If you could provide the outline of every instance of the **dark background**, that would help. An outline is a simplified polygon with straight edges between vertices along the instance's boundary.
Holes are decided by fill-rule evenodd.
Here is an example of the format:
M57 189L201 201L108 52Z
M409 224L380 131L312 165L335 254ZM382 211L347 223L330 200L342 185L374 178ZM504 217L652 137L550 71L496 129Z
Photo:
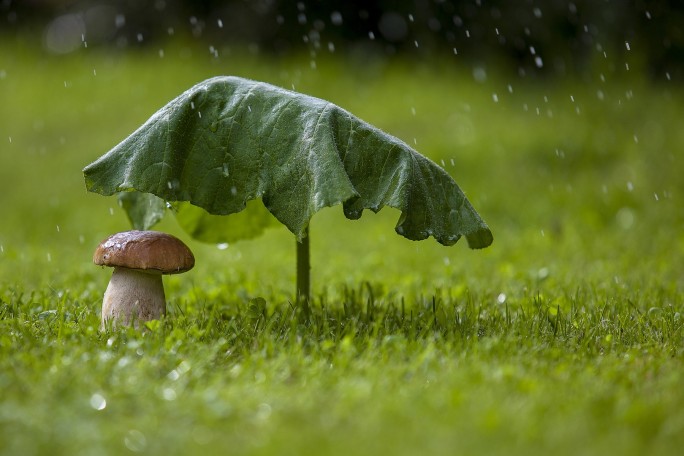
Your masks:
M494 64L501 72L527 77L585 76L594 64L619 65L630 52L643 72L653 79L682 79L684 66L684 1L582 0L575 1L493 0L443 1L433 0L366 1L354 0L305 0L301 1L267 0L202 1L176 0L137 1L0 0L0 28L3 39L40 40L48 52L67 53L83 40L91 47L129 48L135 46L147 46L171 39L199 40L215 53L231 46L244 46L252 52L278 55L307 52L313 57L329 52L432 58L456 54L471 64Z

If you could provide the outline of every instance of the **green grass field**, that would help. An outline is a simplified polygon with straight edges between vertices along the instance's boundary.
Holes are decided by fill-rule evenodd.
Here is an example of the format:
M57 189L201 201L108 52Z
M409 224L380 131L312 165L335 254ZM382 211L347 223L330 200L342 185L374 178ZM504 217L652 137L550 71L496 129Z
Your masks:
M634 73L598 69L586 80L508 80L489 70L487 81L475 83L470 70L449 62L361 61L358 56L316 60L315 69L308 58L276 59L237 53L215 60L205 49L174 47L121 52L83 51L67 57L46 56L26 45L5 43L0 50L0 407L0 454L8 454L307 454L596 454L678 454L684 444L684 373L683 286L684 228L682 164L684 93L673 84L656 85ZM329 100L408 142L450 172L494 231L495 243L484 251L469 251L464 241L448 249L431 240L414 243L393 233L398 213L389 209L349 222L338 207L323 210L311 222L314 310L308 322L292 306L295 276L294 237L284 228L271 229L263 237L220 248L191 241L169 217L158 228L184 239L198 258L195 270L164 279L170 314L145 330L98 331L101 300L111 272L90 263L99 240L130 225L114 199L86 193L81 170L139 126L163 104L196 82L222 73L264 80Z

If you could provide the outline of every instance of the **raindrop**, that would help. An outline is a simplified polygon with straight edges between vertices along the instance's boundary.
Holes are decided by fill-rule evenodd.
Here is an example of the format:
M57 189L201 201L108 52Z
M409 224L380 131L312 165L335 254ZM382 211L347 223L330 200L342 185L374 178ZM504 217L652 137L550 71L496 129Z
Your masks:
M419 44L417 40L414 40L414 44L417 49L419 46Z
M331 14L331 21L333 25L338 26L342 25L343 23L343 19L342 14L338 11L333 11Z
M654 197L656 201L659 201L659 197L657 193L654 193Z
M216 245L217 249L222 250L224 250L228 248L229 246L229 244L227 243L220 243Z
M513 93L513 88L511 84L508 84L507 88L509 93Z
M411 114L414 116L416 116L416 109L415 107L411 107Z
M368 36L370 40L374 40L375 38L375 36L373 32L371 31L369 31Z
M112 215L114 215L114 211L113 207L110 207L109 210L110 215L114 216Z
M231 195L235 196L237 193L237 188L234 186L232 186L230 192L231 190Z
M492 98L494 102L494 103L498 103L499 101L498 95L495 93L492 94Z
M599 100L603 101L605 97L604 92L602 90L598 90L597 92L597 96Z
M328 49L331 53L335 52L335 47L334 43L330 42L328 44Z
M628 51L632 50L630 48L630 43L626 41L625 44L626 50Z
M547 267L543 267L539 269L537 273L538 278L542 280L546 279L549 275L549 270Z
M163 58L164 56L164 51L163 49L159 49L159 52L158 53L160 58Z
M409 13L408 18L410 22L414 22L414 17L411 13L410 15Z
M646 18L650 20L652 17L650 11L646 10L648 11L645 11L645 14Z
M456 47L454 47L453 50L454 55L458 55L458 51Z
M671 76L669 72L666 72L665 75L667 80L669 81L671 80Z
M223 23L221 19L218 19L217 22L217 24L219 28L223 28Z
M97 75L96 70L97 69L93 69L93 76L96 76Z
M2 245L0 245L0 253L4 253L4 246Z
M543 61L541 57L540 56L536 56L534 60L535 60L535 64L538 68L542 68L543 66Z
M477 66L473 69L472 73L474 78L476 82L482 83L486 81L487 79L487 75L486 70L482 67Z
M9 143L12 143L12 137L11 136L7 137L9 138Z
M201 118L202 116L201 111L198 111L198 117Z
M529 46L530 53L533 55L536 55L536 51L534 47L533 46Z
M51 262L51 256L50 252L47 252L47 256L46 254L47 260L49 262Z
M632 182L630 181L628 181L626 186L627 186L628 191L632 192L634 188L634 186Z
M140 452L144 451L147 445L147 441L144 434L137 430L133 429L129 430L124 438L124 444L130 451L135 452Z
M137 40L138 42L142 42L143 40L143 35L142 33L138 33L137 36Z
M635 134L634 136L633 134L633 138L634 142L638 144L639 142L638 136Z
M168 401L172 401L176 399L177 395L176 391L172 388L168 387L163 389L162 394L163 398Z
M540 8L536 7L533 9L533 13L536 18L541 18L542 16L542 12Z
M263 421L267 420L270 416L272 412L272 408L269 404L265 403L263 403L258 406L257 413L257 419L261 421Z
M506 299L507 298L505 293L500 293L497 297L497 302L501 304L505 303Z
M105 409L107 405L107 402L105 398L100 394L96 393L91 396L91 397L89 402L91 407L96 410L100 411Z
M227 163L224 163L223 166L223 175L226 177L230 176L229 175L229 168Z
M58 225L56 225L56 231L59 232L60 232L60 226Z

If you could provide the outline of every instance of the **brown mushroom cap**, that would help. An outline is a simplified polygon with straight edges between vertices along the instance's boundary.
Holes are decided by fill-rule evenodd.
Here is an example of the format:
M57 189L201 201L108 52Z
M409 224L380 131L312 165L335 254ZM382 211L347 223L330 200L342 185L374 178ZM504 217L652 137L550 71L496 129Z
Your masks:
M114 234L102 241L94 253L93 262L97 265L113 267L120 267L164 274L182 273L189 270L194 266L195 260L193 254L185 244L177 238L171 235L156 231L142 231L134 230Z

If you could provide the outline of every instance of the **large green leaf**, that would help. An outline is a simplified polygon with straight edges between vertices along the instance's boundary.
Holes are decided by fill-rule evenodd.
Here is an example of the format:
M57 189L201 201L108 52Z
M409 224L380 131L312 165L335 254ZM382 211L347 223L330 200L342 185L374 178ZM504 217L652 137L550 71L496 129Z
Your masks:
M107 195L129 190L153 194L167 201L187 201L217 216L242 212L248 201L261 198L270 213L301 239L313 214L324 207L342 204L347 218L358 219L364 209L379 210L386 205L402 211L395 231L408 239L421 240L433 235L441 244L452 245L464 234L471 248L484 248L492 243L492 234L453 179L440 167L398 139L385 133L329 102L262 83L235 77L215 77L192 87L157 112L141 127L106 154L84 169L87 190ZM137 208L137 216L151 217L143 209Z

